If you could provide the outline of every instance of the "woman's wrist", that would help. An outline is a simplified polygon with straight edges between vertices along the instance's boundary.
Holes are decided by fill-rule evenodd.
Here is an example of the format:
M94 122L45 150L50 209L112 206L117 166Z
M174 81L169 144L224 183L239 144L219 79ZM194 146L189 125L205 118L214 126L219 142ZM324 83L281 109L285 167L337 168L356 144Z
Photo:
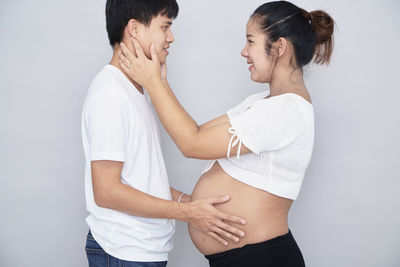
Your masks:
M159 89L160 87L164 87L166 86L162 78L160 77L154 77L150 79L149 79L147 84L144 86L147 90L152 89Z

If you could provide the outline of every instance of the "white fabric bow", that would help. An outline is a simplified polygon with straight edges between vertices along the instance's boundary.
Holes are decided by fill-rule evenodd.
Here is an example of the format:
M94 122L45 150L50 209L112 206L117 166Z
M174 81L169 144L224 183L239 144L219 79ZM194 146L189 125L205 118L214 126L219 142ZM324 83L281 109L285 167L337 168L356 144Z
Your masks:
M227 154L227 158L231 157L230 156L231 148L235 147L238 143L239 145L237 151L237 159L239 159L242 143L242 142L237 133L236 129L235 129L232 127L228 130L231 135L232 133L232 135L229 142Z

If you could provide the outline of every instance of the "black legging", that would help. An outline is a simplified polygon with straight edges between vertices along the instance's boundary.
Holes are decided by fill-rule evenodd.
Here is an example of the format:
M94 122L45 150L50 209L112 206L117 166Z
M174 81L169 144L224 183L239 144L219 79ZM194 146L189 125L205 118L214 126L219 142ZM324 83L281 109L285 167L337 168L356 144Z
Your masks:
M209 261L211 267L304 267L305 265L302 254L295 240L290 231L286 234L260 243L246 245L240 248L237 248L220 253L205 256Z

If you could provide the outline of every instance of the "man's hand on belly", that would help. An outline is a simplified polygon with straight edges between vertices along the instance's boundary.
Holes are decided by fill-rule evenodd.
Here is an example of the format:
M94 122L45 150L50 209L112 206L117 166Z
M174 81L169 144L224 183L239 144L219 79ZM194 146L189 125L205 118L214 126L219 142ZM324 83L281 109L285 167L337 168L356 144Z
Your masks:
M228 202L231 196L227 195L225 196L221 196L201 199L188 203L187 220L185 220L195 228L204 232L208 235L224 245L228 245L226 239L230 239L235 242L239 242L241 237L244 237L245 233L241 230L226 222L231 222L243 225L247 223L244 219L222 212L213 205Z

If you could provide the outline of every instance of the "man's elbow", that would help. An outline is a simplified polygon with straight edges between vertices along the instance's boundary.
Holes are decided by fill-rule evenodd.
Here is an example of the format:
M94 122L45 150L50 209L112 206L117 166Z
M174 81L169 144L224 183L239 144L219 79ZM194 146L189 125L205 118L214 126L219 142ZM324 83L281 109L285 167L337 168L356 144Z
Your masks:
M94 201L96 205L103 208L107 208L108 204L107 206L108 201L106 199L103 195L104 194L94 192Z
M96 204L96 205L102 208L108 208L108 209L112 208L113 196L112 192L114 191L110 188L107 188L109 189L102 187L104 188L93 188L94 200Z

